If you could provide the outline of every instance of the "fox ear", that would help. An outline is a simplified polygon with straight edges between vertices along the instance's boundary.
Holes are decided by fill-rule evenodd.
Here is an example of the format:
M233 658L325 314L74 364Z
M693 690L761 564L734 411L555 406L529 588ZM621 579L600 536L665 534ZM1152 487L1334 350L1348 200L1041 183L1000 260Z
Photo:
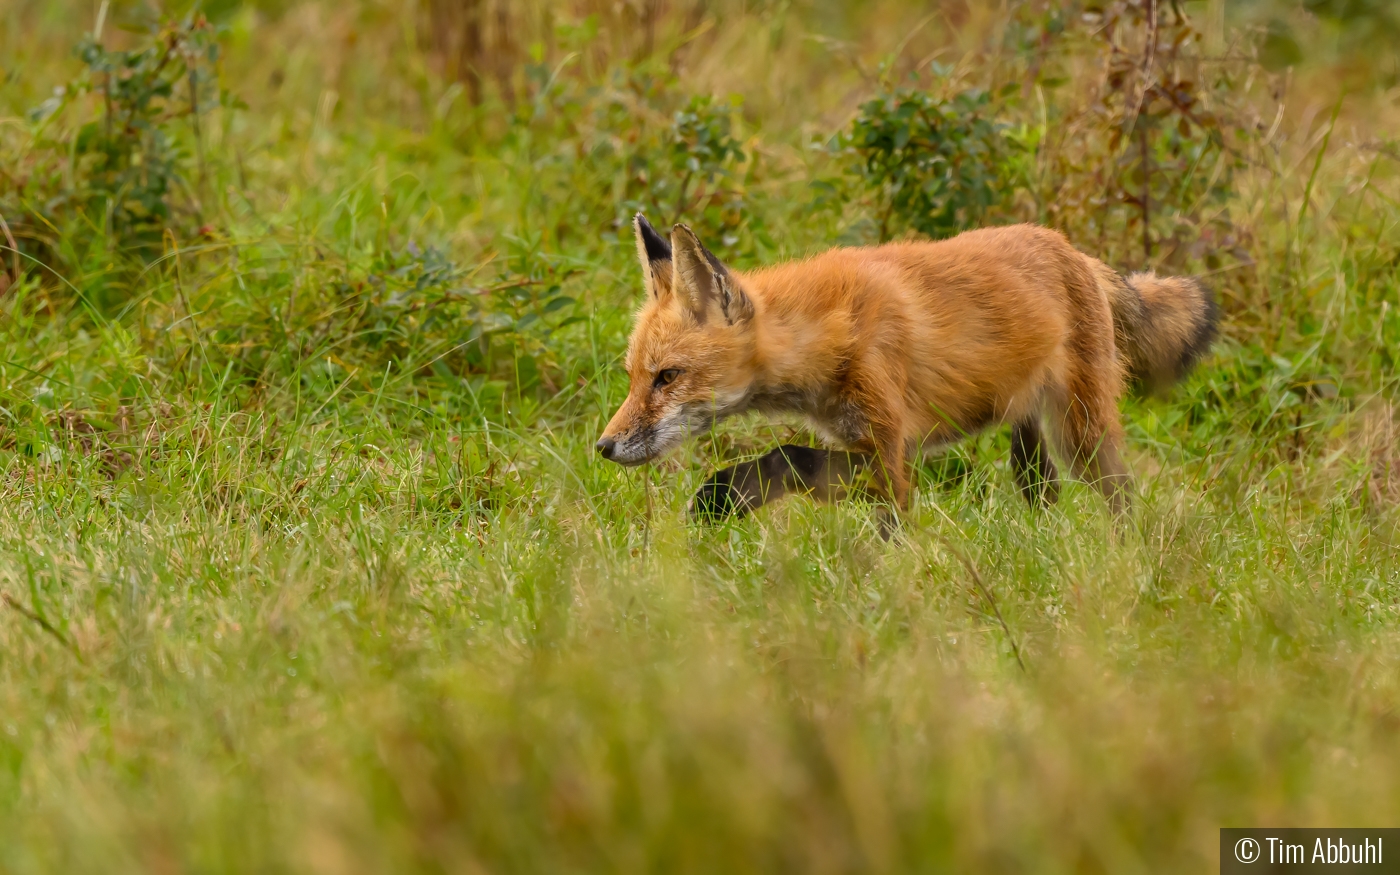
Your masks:
M646 290L654 299L659 300L670 292L673 284L672 251L671 244L651 225L643 214L639 212L635 215L633 224L639 261L642 268Z
M678 223L672 230L672 248L674 255L674 284L681 302L702 324L712 316L718 315L731 325L749 320L754 313L752 304L726 266L705 247L691 229Z

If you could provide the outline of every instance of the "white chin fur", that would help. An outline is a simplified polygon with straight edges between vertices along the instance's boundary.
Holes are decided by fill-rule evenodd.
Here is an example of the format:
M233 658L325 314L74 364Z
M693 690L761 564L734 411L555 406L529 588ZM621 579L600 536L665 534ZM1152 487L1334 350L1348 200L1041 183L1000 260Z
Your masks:
M665 454L683 442L691 434L691 424L683 411L676 411L660 421L649 432L630 437L616 446L611 460L625 466L635 466L651 461Z

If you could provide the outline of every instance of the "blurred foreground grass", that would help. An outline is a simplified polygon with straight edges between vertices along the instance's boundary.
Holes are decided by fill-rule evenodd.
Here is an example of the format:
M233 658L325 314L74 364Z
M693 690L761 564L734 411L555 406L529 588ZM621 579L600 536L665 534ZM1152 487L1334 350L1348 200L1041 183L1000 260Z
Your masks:
M994 87L1020 153L1016 194L987 218L1052 220L1124 269L1143 263L1136 205L1093 193L1139 184L1105 170L1134 152L1093 137L1115 110L1081 19L1017 4L984 12L951 6L935 21L913 3L724 5L657 12L643 46L644 4L521 22L518 66L457 82L425 34L421 9L387 4L212 7L222 86L243 101L171 127L180 177L165 226L122 240L112 219L31 197L41 170L59 193L83 168L50 157L43 140L95 111L88 92L48 122L27 114L82 68L69 50L91 23L86 6L16 3L1 11L7 184L0 200L29 260L6 278L0 346L0 871L788 871L1197 872L1214 868L1220 825L1392 825L1400 816L1400 656L1399 475L1394 393L1398 127L1393 74L1342 21L1279 7L1226 19L1223 4L1188 4L1208 50L1239 61L1219 103L1243 119L1220 140L1183 138L1179 172L1160 170L1153 259L1210 277L1229 315L1219 352L1167 401L1130 401L1125 408L1140 493L1134 531L1115 542L1099 501L1075 485L1053 512L1032 514L1010 484L1004 435L988 435L924 466L913 523L894 544L878 539L865 509L790 502L735 525L692 529L682 507L711 465L790 436L788 424L735 423L653 469L629 472L594 460L590 443L626 386L618 363L638 287L624 221L635 208L697 216L741 265L873 238L880 204L840 188L846 160L828 144L865 99L936 56L953 82ZM699 172L701 188L677 187L700 140L733 144ZM140 10L116 5L109 39L139 45ZM1226 191L1201 166L1242 155Z

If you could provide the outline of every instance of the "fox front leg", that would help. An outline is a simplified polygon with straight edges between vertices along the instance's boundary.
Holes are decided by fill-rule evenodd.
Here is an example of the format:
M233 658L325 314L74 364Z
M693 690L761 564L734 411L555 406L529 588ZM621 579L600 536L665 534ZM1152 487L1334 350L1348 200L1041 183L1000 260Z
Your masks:
M699 490L690 504L690 516L698 522L713 522L731 516L741 516L790 494L807 494L820 501L836 501L848 494L857 480L870 466L870 458L864 455L783 444L761 457L716 472Z

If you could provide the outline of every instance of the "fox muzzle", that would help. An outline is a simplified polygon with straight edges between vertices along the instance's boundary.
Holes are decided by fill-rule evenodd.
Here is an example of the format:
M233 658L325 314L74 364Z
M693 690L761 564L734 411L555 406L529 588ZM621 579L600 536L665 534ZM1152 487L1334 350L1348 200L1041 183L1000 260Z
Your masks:
M612 438L606 436L599 439L595 446L599 454L605 459L611 460L616 447L616 441Z

